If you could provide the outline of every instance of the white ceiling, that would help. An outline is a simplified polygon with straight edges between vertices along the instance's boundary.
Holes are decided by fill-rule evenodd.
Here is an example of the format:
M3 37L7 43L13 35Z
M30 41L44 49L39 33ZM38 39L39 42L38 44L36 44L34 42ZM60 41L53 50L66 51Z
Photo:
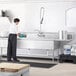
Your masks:
M76 1L76 0L23 0L26 1L50 1L48 2L55 1Z
M56 2L54 1L59 2L63 2L72 1L76 1L76 0L0 0L0 2Z

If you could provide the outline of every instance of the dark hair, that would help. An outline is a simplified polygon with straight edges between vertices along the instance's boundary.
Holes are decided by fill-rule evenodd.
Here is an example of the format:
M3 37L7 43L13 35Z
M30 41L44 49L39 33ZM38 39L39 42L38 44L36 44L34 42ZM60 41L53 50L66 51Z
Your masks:
M20 22L20 19L16 18L15 17L14 22Z

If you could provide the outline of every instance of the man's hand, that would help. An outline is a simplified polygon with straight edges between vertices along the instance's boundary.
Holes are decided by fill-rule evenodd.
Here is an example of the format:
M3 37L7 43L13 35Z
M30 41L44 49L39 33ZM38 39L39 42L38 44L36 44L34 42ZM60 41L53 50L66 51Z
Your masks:
M19 36L21 34L19 33L16 35Z

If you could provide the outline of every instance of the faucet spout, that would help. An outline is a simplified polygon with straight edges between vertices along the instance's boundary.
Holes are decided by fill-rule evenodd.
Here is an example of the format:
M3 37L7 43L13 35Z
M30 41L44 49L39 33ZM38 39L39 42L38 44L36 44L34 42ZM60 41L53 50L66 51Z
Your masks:
M36 35L38 35L38 37L45 37L45 34L42 32L40 32Z
M34 30L38 32L37 35L39 37L45 37L45 34L39 30Z

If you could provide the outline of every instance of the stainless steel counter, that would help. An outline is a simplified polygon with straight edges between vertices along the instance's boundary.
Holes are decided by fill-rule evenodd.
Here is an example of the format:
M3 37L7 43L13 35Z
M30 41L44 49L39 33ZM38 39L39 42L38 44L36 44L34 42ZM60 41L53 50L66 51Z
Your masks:
M67 40L61 39L52 39L40 38L19 38L19 37L16 39L21 40L27 40L40 41L72 41L72 39L65 39ZM0 37L0 39L8 39L8 37Z
M53 59L59 56L59 51L58 53L59 50L60 42L67 42L72 40L65 40L55 39L51 39L37 38L19 38L18 36L17 40L18 39L17 45L17 49L21 49L22 50L17 50L17 56L22 56L35 57L48 58L53 58ZM6 51L2 49L4 48L7 48L8 38L6 37L1 37L0 40L0 46L2 51L0 52L4 52L2 53L6 54L7 50Z

